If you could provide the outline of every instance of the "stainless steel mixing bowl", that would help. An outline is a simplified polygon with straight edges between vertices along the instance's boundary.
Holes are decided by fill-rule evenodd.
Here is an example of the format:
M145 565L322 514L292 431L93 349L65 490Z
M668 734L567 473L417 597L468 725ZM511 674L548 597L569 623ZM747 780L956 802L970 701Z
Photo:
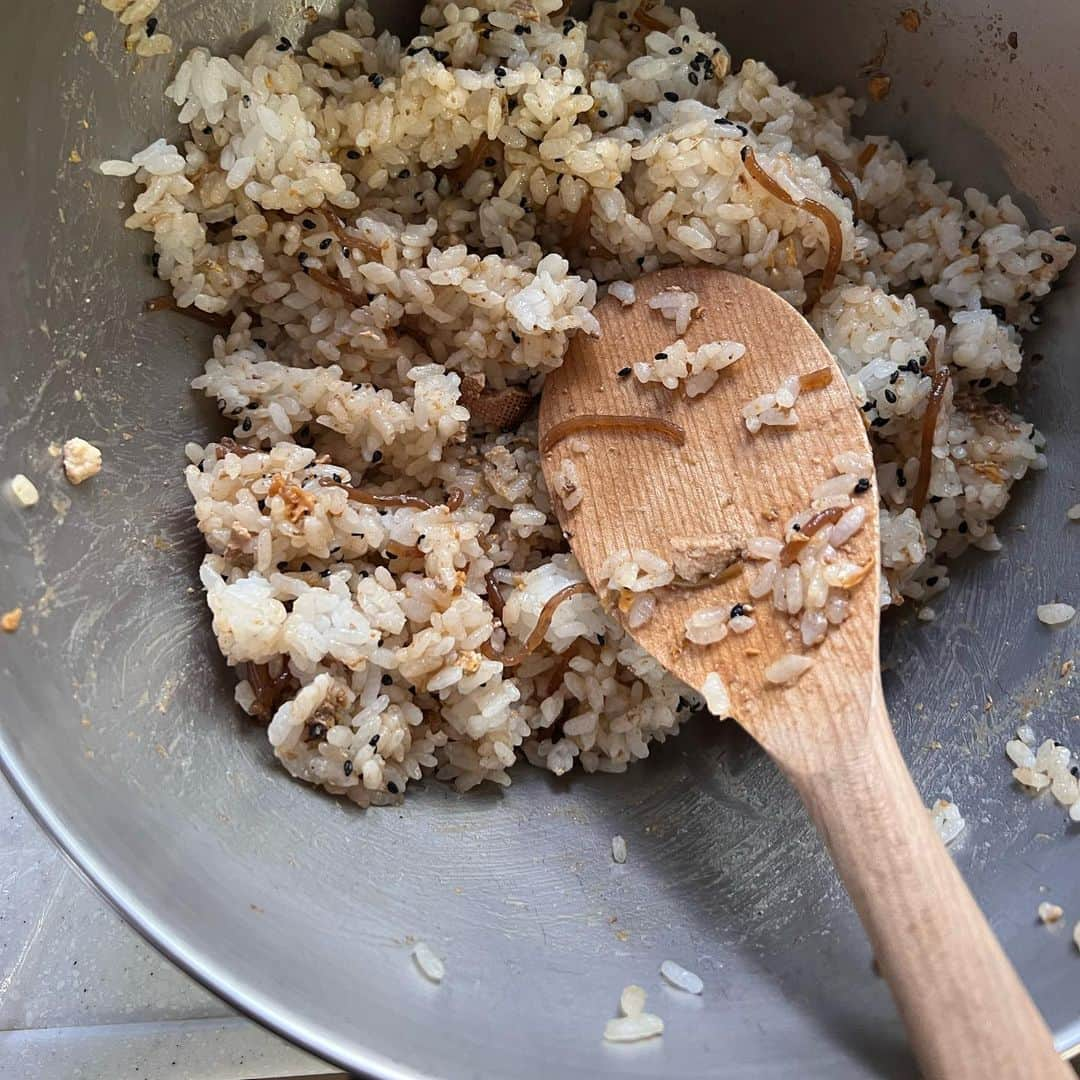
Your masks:
M137 149L170 125L160 94L170 61L135 64L122 53L117 25L92 1L81 19L59 0L8 0L2 69L3 330L0 453L4 476L23 470L42 487L42 504L23 512L0 500L0 607L25 606L23 628L0 641L0 747L6 772L46 828L127 918L172 958L238 1007L325 1057L371 1077L542 1078L798 1075L831 1078L912 1075L902 1032L857 923L802 809L768 762L737 729L699 722L627 775L558 779L522 768L510 790L460 796L433 782L411 794L406 807L363 812L291 781L272 761L263 733L236 712L195 578L201 548L180 476L183 443L221 431L213 411L186 389L201 364L210 331L172 315L143 316L140 303L154 293L145 237L122 231L124 183L99 177L89 164ZM1003 525L1004 553L964 560L932 626L890 616L886 635L887 693L903 747L926 799L954 797L969 822L954 854L1065 1050L1080 1043L1080 963L1065 926L1048 931L1034 915L1046 895L1080 918L1078 832L1047 799L1033 801L1013 786L1000 748L1009 729L1027 712L1040 734L1080 743L1080 691L1058 673L1079 640L1076 627L1053 633L1034 621L1034 606L1058 594L1077 601L1080 537L1064 516L1077 494L1080 305L1068 280L1047 307L1021 397L1049 437L1051 470L1023 483ZM892 94L866 116L866 128L894 133L960 183L1018 193L1035 217L1073 224L1080 196L1076 3L963 0L926 5L917 34L898 27L899 0L736 1L697 6L739 56L761 56L809 89L865 85L858 71L871 60L893 76ZM230 44L263 28L298 38L305 27L299 1L165 2L160 18L181 44ZM627 982L644 982L668 1025L664 1039L632 1048L602 1045L601 1028ZM77 434L104 448L105 473L77 490L67 486L47 444ZM702 973L707 993L693 1000L658 986L657 965L669 956ZM419 978L408 957L410 938L421 935L446 957L448 976L439 989ZM395 29L407 30L420 5L383 3ZM628 863L612 865L610 837L628 838Z

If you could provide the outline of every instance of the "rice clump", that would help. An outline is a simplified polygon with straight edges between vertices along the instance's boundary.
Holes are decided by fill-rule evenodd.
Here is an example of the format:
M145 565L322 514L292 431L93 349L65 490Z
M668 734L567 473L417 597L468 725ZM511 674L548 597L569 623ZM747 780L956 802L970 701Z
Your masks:
M970 546L996 551L994 524L1017 481L1047 462L1036 427L986 394L1017 382L1023 333L1076 249L1061 229L1033 227L1010 197L955 190L890 137L852 132L861 105L841 90L807 98L756 59L733 65L726 47L687 10L656 5L638 22L636 0L595 3L586 22L564 14L558 0L537 0L523 12L489 0L463 7L435 1L411 43L379 30L362 2L304 46L270 35L227 57L196 47L184 58L166 92L185 133L100 165L103 174L134 179L130 227L151 234L162 294L151 307L191 314L216 329L195 389L217 403L229 435L188 448L187 484L208 550L200 574L222 654L237 671L236 702L265 725L274 754L291 774L363 805L393 803L426 774L467 789L485 782L505 785L519 760L550 770L622 771L676 731L699 699L632 641L623 620L651 617L647 599L674 571L663 554L632 552L610 568L604 605L586 587L551 507L574 493L547 491L540 470L534 400L575 333L598 333L593 307L606 290L632 304L635 278L664 266L708 264L753 277L805 312L845 375L870 431L880 504L883 606L925 601L948 585L948 562ZM135 51L165 47L147 3L108 2L139 36ZM682 334L697 308L691 296L668 295L657 310ZM842 619L846 577L816 614ZM688 378L715 377L716 361L686 357ZM785 575L783 603L794 606L800 589ZM833 184L839 168L857 199Z

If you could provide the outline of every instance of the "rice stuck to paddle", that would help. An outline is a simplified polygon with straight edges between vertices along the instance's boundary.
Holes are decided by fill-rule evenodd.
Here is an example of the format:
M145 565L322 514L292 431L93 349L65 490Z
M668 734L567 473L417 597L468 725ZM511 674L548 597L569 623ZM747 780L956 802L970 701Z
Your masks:
M218 402L231 436L188 449L187 480L208 551L201 574L221 650L238 672L237 702L265 724L275 754L292 774L363 804L393 802L426 773L467 789L486 781L506 785L519 759L550 770L621 771L680 728L680 699L699 701L627 637L622 618L650 618L649 593L672 579L672 566L651 552L626 552L608 568L621 605L609 613L588 590L551 510L578 497L573 469L550 494L540 474L534 401L546 373L561 364L570 334L599 332L592 308L607 286L620 304L635 303L634 279L661 266L706 263L754 277L806 312L846 375L872 435L881 503L882 603L922 602L949 583L945 562L971 545L995 550L994 522L1016 481L1046 463L1035 427L984 394L1018 379L1022 333L1076 249L1060 230L1033 228L1010 198L957 192L889 137L852 135L858 104L841 91L805 98L755 59L733 69L727 49L687 11L657 5L636 22L636 0L596 3L587 22L563 15L557 0L510 12L485 0L475 5L428 4L422 35L407 44L378 29L362 2L304 48L271 36L228 58L193 49L167 89L185 136L100 165L104 174L133 177L139 191L126 225L152 234L163 295L150 306L193 314L218 330L196 389ZM786 566L784 584L768 586L789 610L810 611L804 641L843 615L842 596L825 590L825 607L807 606ZM738 349L722 342L719 349L680 358L675 380L710 382ZM137 29L136 51L164 48L146 5L108 4ZM697 297L670 293L657 306L677 338L693 321ZM738 626L731 614L699 618L689 632L704 639ZM794 413L795 388L781 388L759 417ZM659 1033L659 1021L638 1019L618 1027L616 1038ZM780 661L779 682L798 677L798 658Z

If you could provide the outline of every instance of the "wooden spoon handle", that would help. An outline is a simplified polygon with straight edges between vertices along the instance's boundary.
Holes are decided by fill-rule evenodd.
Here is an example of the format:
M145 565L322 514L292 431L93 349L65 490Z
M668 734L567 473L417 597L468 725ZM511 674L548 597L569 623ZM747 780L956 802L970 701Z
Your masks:
M838 724L845 736L828 740L828 757L802 741L770 748L799 791L824 838L871 941L883 976L888 982L927 1080L1012 1080L1075 1079L1075 1075L1054 1051L1051 1034L940 840L902 759L878 688L868 723Z

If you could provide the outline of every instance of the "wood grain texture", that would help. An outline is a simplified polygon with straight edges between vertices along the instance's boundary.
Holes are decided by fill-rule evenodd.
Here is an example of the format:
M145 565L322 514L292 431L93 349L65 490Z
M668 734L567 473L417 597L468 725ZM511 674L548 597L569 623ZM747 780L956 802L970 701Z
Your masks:
M883 702L878 661L878 515L871 513L866 525L844 550L860 563L872 563L868 576L852 593L850 618L811 651L815 665L792 687L767 686L763 670L783 653L804 651L790 620L776 615L767 599L755 605L755 630L703 648L684 639L685 619L695 610L747 601L750 573L694 589L670 587L659 592L657 614L632 635L679 677L699 689L708 673L717 670L729 688L735 715L780 765L807 804L858 910L928 1078L1063 1078L1073 1075L1055 1054L1045 1025L941 843L901 758ZM545 478L553 491L555 471L569 455L577 470L584 499L571 513L552 499L576 556L595 588L602 561L619 549L647 548L670 560L683 538L709 538L738 549L753 535L780 536L784 520L809 504L809 491L833 474L832 458L842 450L869 450L862 419L830 354L802 317L775 293L747 279L709 268L679 268L638 279L636 304L626 308L609 296L595 309L604 331L600 338L574 337L565 365L548 377L540 412L541 435L566 418L597 413L663 417L686 430L682 448L646 432L593 430L579 434L589 448L575 453L567 438L542 455ZM657 290L678 285L697 292L702 305L684 337L690 349L721 338L743 342L748 352L704 395L694 399L617 374L635 361L649 358L675 341L674 324L646 305ZM799 396L799 427L748 432L739 411L752 397L776 390L785 378L828 366L836 369L831 385ZM876 486L860 498L877 507Z

